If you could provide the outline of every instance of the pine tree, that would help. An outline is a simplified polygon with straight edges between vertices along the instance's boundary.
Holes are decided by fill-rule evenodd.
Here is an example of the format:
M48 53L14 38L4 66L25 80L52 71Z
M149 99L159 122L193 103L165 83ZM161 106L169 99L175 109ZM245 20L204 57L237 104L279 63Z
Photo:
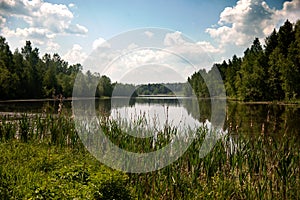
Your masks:
M278 32L278 46L280 50L280 54L281 53L286 57L287 57L288 51L288 49L290 45L295 38L295 35L293 30L293 26L287 19L283 26L281 26Z
M236 83L236 88L238 88L237 95L241 100L250 101L260 100L264 98L264 89L265 85L264 80L264 76L265 76L263 67L259 61L263 55L263 50L258 38L256 38L253 43L250 49L247 49L244 54L244 58L242 62L240 71L239 72L239 78Z
M24 70L25 73L28 81L26 87L25 87L27 92L26 97L31 98L41 98L42 96L42 78L40 72L40 70L42 63L40 63L39 52L40 51L36 48L33 49L30 41L26 41L26 45L21 49L21 52L25 60L25 66L26 70Z
M267 57L267 59L270 55L278 45L278 35L276 31L276 29L274 29L270 36L268 36L265 40L265 53Z
M14 64L12 52L10 50L8 43L7 43L5 38L0 36L0 99L11 99L16 97L16 95L15 91L19 83L19 78L14 67Z

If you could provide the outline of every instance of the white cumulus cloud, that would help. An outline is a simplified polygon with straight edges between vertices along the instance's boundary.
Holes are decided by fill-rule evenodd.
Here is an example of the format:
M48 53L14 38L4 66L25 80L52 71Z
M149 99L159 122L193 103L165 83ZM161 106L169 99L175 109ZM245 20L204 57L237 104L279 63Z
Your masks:
M92 45L93 50L94 50L100 47L103 48L110 48L110 44L104 39L101 37L100 37L94 41Z
M46 49L47 51L55 53L60 47L60 45L58 43L54 42L51 40L50 39L47 43L47 48Z
M77 6L73 3L69 3L68 6L70 8L77 8Z
M164 45L168 46L172 46L177 45L175 46L182 45L184 42L185 44L185 40L182 37L182 33L178 31L170 33L168 33L166 35L164 41Z
M53 47L54 42L53 40L59 35L87 35L88 30L85 26L78 24L72 23L74 16L68 7L72 7L71 3L69 6L62 4L57 4L41 1L43 0L0 0L0 27L2 27L0 34L7 38L12 37L23 37L21 39L31 40L32 42L44 44L51 44L47 48ZM8 20L15 20L22 22L22 26L16 28L12 28L8 26ZM44 39L51 40L50 42L45 42ZM58 47L57 45L54 46Z
M276 11L274 16L274 20L278 22L282 22L284 20L288 19L292 22L296 22L296 20L299 20L300 16L300 1L298 0L294 0L290 2L288 1L283 4L283 8L282 10L278 10Z
M201 69L205 68L208 69L213 65L214 61L214 57L219 54L222 53L221 49L218 47L213 46L210 42L205 41L201 41L195 42L183 36L184 35L180 32L176 31L177 32L167 33L164 40L164 45L166 46L165 50L169 51L181 56L185 59L191 62L196 65L197 68L201 68Z
M71 50L68 51L63 57L63 59L69 62L70 64L83 63L86 58L87 58L87 54L83 51L82 47L78 44L74 44Z
M5 23L6 23L6 19L4 17L0 16L0 27L4 27Z
M253 41L255 37L263 39L267 36L272 32L274 28L278 28L282 25L284 21L288 19L293 22L299 19L300 13L300 0L294 0L290 2L284 2L282 10L277 10L274 8L270 8L266 2L262 0L239 0L234 7L228 7L224 9L220 16L217 27L207 28L206 32L210 34L210 36L218 42L221 48L232 45L245 48L249 46Z

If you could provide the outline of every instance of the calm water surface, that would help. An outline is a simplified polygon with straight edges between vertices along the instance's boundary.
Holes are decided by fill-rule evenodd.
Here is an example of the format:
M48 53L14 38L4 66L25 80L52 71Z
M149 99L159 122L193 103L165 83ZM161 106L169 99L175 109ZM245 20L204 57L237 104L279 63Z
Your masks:
M207 99L198 101L194 98L181 98L177 99L174 97L165 98L165 97L150 98L145 98L127 99L123 98L103 99L95 100L95 108L102 115L106 115L116 119L125 118L135 120L142 115L149 121L157 125L162 126L166 121L173 126L198 126L201 124L209 122L211 117L211 100ZM300 136L300 105L294 105L260 104L251 104L229 101L226 103L226 116L223 129L228 131L231 134L241 134L249 136L258 135L268 135L279 136L284 134ZM46 112L57 113L59 101L10 101L8 102L0 102L0 113L3 115L9 113L39 113ZM64 112L72 113L72 102L67 100L63 102Z

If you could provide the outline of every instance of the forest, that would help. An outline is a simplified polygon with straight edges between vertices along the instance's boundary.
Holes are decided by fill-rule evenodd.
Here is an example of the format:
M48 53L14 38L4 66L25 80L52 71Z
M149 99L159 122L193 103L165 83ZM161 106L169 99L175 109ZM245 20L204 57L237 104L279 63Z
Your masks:
M57 98L61 95L64 97L72 97L73 87L76 77L81 84L78 92L76 93L84 96L88 96L87 91L90 91L97 81L97 87L95 95L97 97L124 96L130 96L135 97L139 95L143 95L172 94L172 92L178 92L182 93L184 85L180 83L154 84L144 84L138 85L118 83L112 83L109 77L88 71L84 74L83 70L83 66L79 64L70 65L65 61L56 53L52 55L46 53L43 57L39 57L39 49L33 47L30 41L26 41L25 46L21 48L20 52L18 48L12 53L8 44L5 38L0 36L0 99L4 100L11 99L24 99Z
M213 80L213 71L219 68L225 87L227 97L234 99L245 101L267 101L294 100L300 98L300 20L294 25L287 20L279 29L278 31L274 30L265 40L265 45L261 44L258 38L255 38L252 45L244 51L244 56L240 58L235 55L227 61L224 61L220 64L215 64L210 71L201 70L193 74L188 80L194 90L196 96L201 97L218 96L218 93L214 94L209 94L205 80Z
M187 83L157 84L146 84L134 86L130 84L112 83L109 77L88 71L84 74L82 64L70 65L65 61L56 53L52 55L46 53L44 56L40 57L38 48L32 47L31 41L26 41L25 46L21 50L17 49L12 53L9 46L4 37L0 36L0 99L54 98L60 95L71 98L76 75L82 84L80 95L85 96L86 88L91 88L96 80L97 84L95 97L112 96L113 91L115 96L132 96L145 95L170 94L175 93L190 96L194 93L198 97L205 98L218 96L222 91L220 84L224 83L227 97L233 99L245 101L258 101L293 100L300 99L300 20L295 25L287 20L276 32L275 28L272 33L267 37L262 45L258 38L255 38L252 45L244 51L244 57L237 57L235 54L231 59L215 65L207 73L205 69L200 70L187 79ZM218 81L213 77L220 71L223 82ZM209 92L208 87L214 89ZM188 82L191 87L187 87Z
M81 84L75 89L80 89L76 93L84 96L88 96L87 91L90 91L97 81L97 86L95 94L95 97L127 96L135 97L139 95L143 95L172 94L172 92L177 92L182 93L184 85L180 83L154 84L144 84L138 85L119 83L112 83L109 77L88 71L84 73L83 70L83 66L80 64L69 65L67 61L65 61L56 53L52 55L46 53L44 56L40 57L38 48L33 48L31 41L26 41L25 46L21 48L20 52L18 48L12 53L8 44L5 38L0 36L0 99L4 100L11 99L24 99L57 98L61 95L64 97L72 97L73 87L76 78Z
M138 85L137 90L137 94L140 95L174 95L183 94L184 89L185 85L184 83L167 83L161 84L157 83L154 83L150 84L146 84Z
M110 79L106 76L101 76L97 73L92 73L89 71L83 74L83 68L81 64L70 65L65 61L56 53L52 55L46 53L44 56L40 57L38 48L33 47L30 41L26 41L26 45L20 49L22 50L17 49L12 53L9 46L4 37L0 36L0 99L24 99L55 98L61 95L65 97L72 97L73 86L77 75L83 83L83 87L92 87L93 80L99 82L95 96L97 97L106 96L110 96L112 92L113 86ZM83 92L86 88L82 88Z

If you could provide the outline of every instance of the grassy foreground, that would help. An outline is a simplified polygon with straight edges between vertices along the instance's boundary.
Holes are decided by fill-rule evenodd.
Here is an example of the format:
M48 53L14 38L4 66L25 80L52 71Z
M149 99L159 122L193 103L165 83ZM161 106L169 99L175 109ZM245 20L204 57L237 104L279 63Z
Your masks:
M44 144L24 143L14 140L0 144L0 199L131 199L130 192L130 188L128 185L128 177L126 174L111 170L101 164L87 153L74 150L73 149L50 146Z
M203 129L198 130L195 140L183 156L171 165L157 171L141 174L129 174L110 169L99 162L84 149L77 135L72 118L64 115L54 116L22 116L18 118L2 117L0 125L0 199L300 199L300 156L299 139L285 135L280 139L274 138L270 135L262 135L251 138L247 138L240 135L236 138L228 137L219 140L210 153L203 158L199 158L199 150L202 144L203 138L207 130ZM102 121L102 128L112 141L123 148L132 149L138 152L152 151L159 147L152 145L151 141L138 139L129 140L125 133L118 127L118 123L106 119ZM176 135L176 129L168 127L160 131L160 135L169 135L170 137L160 137L156 144L163 146L168 143L172 135Z

